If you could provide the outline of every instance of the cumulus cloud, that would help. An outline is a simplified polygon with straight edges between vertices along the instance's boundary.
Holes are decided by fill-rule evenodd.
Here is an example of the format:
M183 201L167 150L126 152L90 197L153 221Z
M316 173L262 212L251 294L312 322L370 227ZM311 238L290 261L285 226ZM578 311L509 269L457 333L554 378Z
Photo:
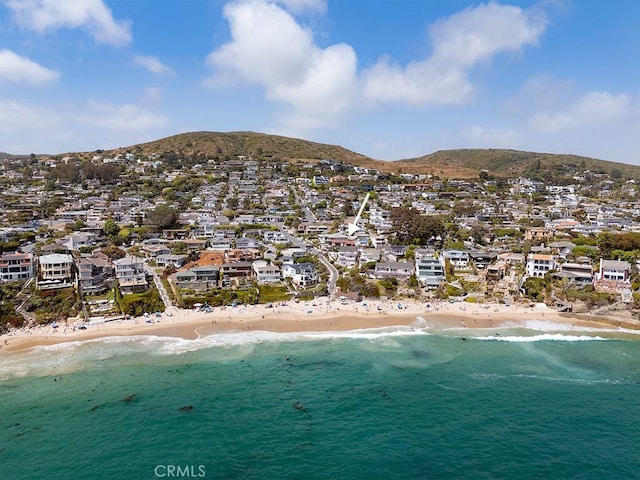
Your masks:
M152 73L160 75L169 75L173 74L173 70L169 67L161 62L157 57L152 56L148 56L136 55L133 60L138 65L146 69Z
M468 101L473 89L468 77L468 71L477 64L489 60L499 53L520 51L524 46L535 46L546 28L547 20L543 11L539 9L524 10L515 6L500 5L492 2L487 4L472 6L437 22L428 29L433 48L432 54L425 60L411 63L405 67L392 64L388 58L384 57L364 74L363 97L371 103L402 103L410 105L449 104L460 104Z
M77 117L76 120L93 126L102 128L113 131L142 131L165 126L168 124L167 118L132 104L116 105L110 103L90 101L87 108L87 113Z
M212 75L203 82L213 88L230 87L245 83L264 89L267 99L278 102L286 107L279 115L280 128L288 131L333 126L348 113L362 105L397 104L414 106L435 105L458 105L468 102L474 90L468 72L475 66L505 52L518 52L525 47L536 45L546 28L547 20L543 11L489 3L470 7L435 23L428 29L433 51L426 59L401 66L385 55L369 69L359 73L356 53L350 45L344 43L321 47L316 42L312 31L296 21L291 12L313 9L319 11L326 8L326 2L314 0L233 0L225 5L223 13L230 27L231 39L211 52L206 59L206 65L212 69Z
M21 84L25 83L35 85L39 85L56 80L59 76L58 72L44 67L29 59L18 55L10 50L4 49L0 51L0 82L7 81L14 83Z
M592 125L606 124L623 118L631 112L631 98L625 94L616 95L606 92L590 92L577 100L564 111L538 113L532 117L530 123L536 129L542 132L550 133L573 128Z
M205 61L215 72L205 83L212 86L232 85L240 81L259 86L265 89L267 98L289 105L294 112L285 121L299 125L318 126L332 125L349 107L355 91L357 58L351 46L344 44L333 45L323 49L315 45L312 33L298 24L292 16L273 2L262 0L239 0L225 5L224 15L229 23L231 31L231 41L210 53Z
M84 28L97 42L120 46L125 45L131 42L130 22L114 19L111 11L102 0L5 0L6 5L13 14L17 22L24 28L43 33L50 30L67 27L72 28Z

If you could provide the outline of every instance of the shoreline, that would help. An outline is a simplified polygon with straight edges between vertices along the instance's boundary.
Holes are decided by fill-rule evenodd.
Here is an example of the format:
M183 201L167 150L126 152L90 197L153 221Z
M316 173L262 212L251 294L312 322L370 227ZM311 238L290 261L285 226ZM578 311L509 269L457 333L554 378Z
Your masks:
M533 322L557 325L559 331L574 330L578 332L582 329L609 331L614 330L640 330L639 322L621 318L560 313L550 308L459 303L425 303L407 300L393 302L376 300L357 303L342 304L338 301L329 302L325 297L312 302L277 304L271 308L261 305L230 307L217 307L208 312L171 307L159 319L153 316L101 323L86 324L86 330L78 330L83 321L70 322L55 329L50 324L29 329L16 329L7 334L0 335L0 355L23 351L34 347L109 337L141 335L183 338L188 340L219 333L261 331L284 333L300 332L345 331L400 326L427 327L434 330L468 329L528 328L535 330Z

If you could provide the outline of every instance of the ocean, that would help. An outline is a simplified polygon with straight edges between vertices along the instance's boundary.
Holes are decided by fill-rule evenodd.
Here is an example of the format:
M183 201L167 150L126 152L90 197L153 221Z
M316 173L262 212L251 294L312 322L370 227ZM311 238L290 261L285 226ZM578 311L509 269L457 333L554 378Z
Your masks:
M139 336L74 342L0 356L0 476L3 480L204 478L220 479L640 479L640 339L620 339L594 331L555 331L541 322L536 330L453 330L434 332L427 329L402 327L350 332L280 334L264 332L217 334L193 340Z

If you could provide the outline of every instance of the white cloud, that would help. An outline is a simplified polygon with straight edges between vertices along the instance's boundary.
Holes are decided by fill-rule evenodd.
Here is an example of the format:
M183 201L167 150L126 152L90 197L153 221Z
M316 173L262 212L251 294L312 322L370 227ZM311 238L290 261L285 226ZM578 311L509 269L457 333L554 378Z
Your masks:
M327 9L327 0L278 0L278 2L284 6L287 10L295 14L311 13L322 14L326 13Z
M392 65L386 56L364 74L364 85L363 96L369 103L402 103L410 105L445 104L459 104L467 102L473 89L468 79L468 70L481 62L489 60L499 53L520 51L523 47L537 45L539 37L543 34L547 23L544 13L539 9L524 10L518 7L491 3L468 7L462 11L440 20L430 27L429 32L433 47L433 53L425 60L411 63L405 67Z
M167 118L132 104L116 105L109 103L91 101L88 105L86 114L76 115L76 120L97 127L113 131L142 131L166 126L168 122Z
M571 105L566 110L550 113L538 113L531 118L530 123L536 129L542 132L550 133L573 128L594 125L600 125L619 120L631 113L631 98L625 94L614 95L607 92L589 92Z
M472 126L467 133L467 138L477 146L499 148L517 148L521 145L523 140L520 134L513 130L509 130L489 128L481 126Z
M290 12L313 6L326 8L326 2L311 0L233 0L225 5L223 13L230 27L231 39L208 54L206 62L213 74L204 81L205 85L216 88L233 87L245 83L264 89L266 98L286 106L278 116L280 132L299 133L315 128L335 126L339 120L362 104L447 105L462 105L470 100L474 88L469 78L470 69L500 53L520 51L523 47L536 45L547 24L546 16L541 9L524 10L518 7L500 5L492 2L468 8L435 23L429 29L433 50L428 58L401 66L397 65L388 57L383 57L372 67L359 74L356 53L350 45L338 44L323 48L317 45L312 31L297 22Z
M369 69L364 73L362 94L365 101L370 104L383 103L402 103L412 105L456 105L466 103L472 91L472 87L468 80L465 71L455 66L439 65L435 62L428 61L422 62L414 62L403 68L391 64L389 57L382 57L375 66Z
M149 86L144 89L144 93L143 98L146 102L156 103L164 99L165 95L164 89L160 87Z
M312 33L298 24L291 15L274 3L263 0L240 0L226 4L224 14L230 25L232 40L208 55L206 62L214 71L214 75L204 83L216 87L235 84L240 81L259 86L265 89L267 98L284 103L292 108L292 114L282 118L285 124L311 127L331 125L349 108L355 91L357 58L350 45L340 44L322 49L315 45Z
M59 72L48 69L29 59L18 55L10 50L4 49L0 51L0 83L4 80L16 83L26 83L34 85L38 85L53 81L59 77Z
M4 101L0 98L0 111L3 113L0 116L0 134L8 134L12 135L28 132L31 134L36 133L40 134L58 128L60 124L60 119L58 115L54 113L41 108L35 107L22 103L14 101ZM12 137L8 137L4 141L10 141Z
M117 46L125 45L131 42L130 22L114 19L111 11L102 0L5 0L6 5L13 13L17 22L24 28L42 33L54 29L66 27L75 28L84 27L96 41Z
M134 58L134 63L146 69L152 73L160 75L170 75L174 73L172 69L166 65L161 62L157 57L152 56L148 56L136 55Z

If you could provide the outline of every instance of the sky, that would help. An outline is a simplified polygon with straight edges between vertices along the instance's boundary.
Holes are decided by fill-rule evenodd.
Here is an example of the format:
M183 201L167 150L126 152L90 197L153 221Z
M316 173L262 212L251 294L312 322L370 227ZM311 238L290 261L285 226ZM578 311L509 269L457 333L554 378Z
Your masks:
M398 160L456 148L507 148L539 152L568 153L640 165L640 0L523 0L475 2L464 0L0 0L0 151L16 154L52 154L124 147L190 131L251 131L283 135L341 146L379 160Z

